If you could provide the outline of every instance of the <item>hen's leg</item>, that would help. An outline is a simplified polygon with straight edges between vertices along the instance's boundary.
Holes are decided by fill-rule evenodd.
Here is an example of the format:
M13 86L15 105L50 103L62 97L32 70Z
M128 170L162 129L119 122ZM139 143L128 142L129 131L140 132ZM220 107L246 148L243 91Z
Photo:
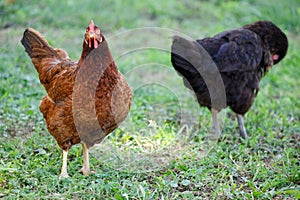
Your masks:
M240 132L240 136L244 138L248 137L244 124L243 116L238 114L236 115L237 117L238 123Z
M63 160L62 167L61 171L60 178L67 178L69 177L67 171L67 160L68 150L63 150Z
M83 142L82 141L83 157L83 163L84 161L82 169L80 171L86 176L87 176L91 173L90 169L89 158L89 154L88 149L85 143Z
M213 129L215 133L215 137L216 135L217 137L221 135L220 126L219 127L218 116L217 118L218 111L216 109L212 108L211 107L212 121L212 129Z

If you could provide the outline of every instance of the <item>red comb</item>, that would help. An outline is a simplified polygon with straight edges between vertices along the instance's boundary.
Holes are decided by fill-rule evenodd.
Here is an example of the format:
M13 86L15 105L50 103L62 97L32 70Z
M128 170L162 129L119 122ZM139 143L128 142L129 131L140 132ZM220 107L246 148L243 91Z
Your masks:
M92 30L94 30L94 24L93 20L91 20L89 25L89 29Z

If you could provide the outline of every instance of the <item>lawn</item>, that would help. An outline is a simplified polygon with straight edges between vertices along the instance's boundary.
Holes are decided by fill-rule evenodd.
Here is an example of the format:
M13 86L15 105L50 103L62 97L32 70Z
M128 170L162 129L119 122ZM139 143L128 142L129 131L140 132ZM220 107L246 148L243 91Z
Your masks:
M295 199L300 198L300 77L300 2L296 0L289 0L279 3L275 0L219 1L194 1L184 0L176 1L127 0L92 1L52 0L39 1L1 0L0 5L0 178L0 198L9 199L180 199ZM69 154L69 179L58 179L62 160L62 153L54 138L49 134L39 109L39 103L45 92L38 79L38 75L20 43L25 27L33 27L42 33L52 46L64 48L74 60L79 58L85 29L91 19L100 27L106 37L119 69L126 77L134 92L132 107L129 115L122 125L112 133L100 144L92 148L90 154L91 166L96 173L86 177L77 172L82 166L81 145L73 146ZM200 108L194 100L193 94L183 87L181 79L171 67L170 56L171 35L180 34L195 39L214 35L222 31L242 26L260 19L270 20L282 28L289 38L289 50L284 60L274 67L261 83L261 89L252 107L245 117L246 128L250 136L246 140L239 138L237 125L233 113L227 108L220 113L223 135L217 142L205 139L211 122L210 112L205 108Z

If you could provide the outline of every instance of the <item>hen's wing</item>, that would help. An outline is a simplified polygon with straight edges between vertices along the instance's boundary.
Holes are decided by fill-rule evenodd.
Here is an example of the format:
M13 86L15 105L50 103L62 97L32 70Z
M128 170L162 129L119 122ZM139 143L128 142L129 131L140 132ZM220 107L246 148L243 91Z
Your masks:
M259 36L253 32L246 29L236 29L234 30L222 32L209 40L214 40L216 41L202 40L197 40L198 43L208 50L212 58L217 65L220 72L243 71L255 70L260 63L262 58L263 52L262 42ZM218 48L212 48L211 45L216 45L217 44ZM221 40L222 44L219 44Z

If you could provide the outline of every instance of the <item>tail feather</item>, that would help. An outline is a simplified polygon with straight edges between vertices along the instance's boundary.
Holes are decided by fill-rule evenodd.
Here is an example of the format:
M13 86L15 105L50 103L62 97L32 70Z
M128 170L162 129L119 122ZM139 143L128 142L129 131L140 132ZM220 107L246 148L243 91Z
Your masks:
M62 50L58 49L53 49L48 43L44 37L37 31L31 28L27 28L24 32L21 42L29 56L39 75L40 81L44 86L48 93L49 84L55 75L59 73L63 70L64 62L67 61L68 57L66 52Z
M27 28L24 33L21 42L29 56L31 57L29 58L42 58L56 55L56 54L55 50L51 47L43 36L37 31L31 28Z
M196 41L188 40L179 36L174 36L173 38L173 42L171 52L172 52L171 59L173 65L176 70L181 73L188 73L189 75L207 73L212 72L214 73L217 69L217 68L214 62L210 56L204 48L198 43Z
M191 74L196 73L196 69L195 68L191 63L192 58L195 58L194 54L198 54L193 50L195 50L193 42L178 36L173 36L173 41L171 49L171 61L175 69L184 76L187 75Z
M208 98L212 103L212 107L217 108L224 107L226 104L223 97L226 97L224 85L219 71L216 65L211 57L208 53L200 44L195 41L188 40L179 36L173 36L173 42L171 52L171 61L175 70L182 76L184 77L184 84L195 92L202 97L198 99L199 103L207 106Z

